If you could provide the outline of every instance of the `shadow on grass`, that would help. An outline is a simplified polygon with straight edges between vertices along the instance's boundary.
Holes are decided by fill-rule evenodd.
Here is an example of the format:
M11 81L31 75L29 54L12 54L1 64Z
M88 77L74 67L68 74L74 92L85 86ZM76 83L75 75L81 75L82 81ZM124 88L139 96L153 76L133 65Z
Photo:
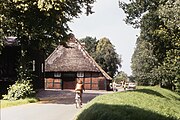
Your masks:
M146 110L136 107L128 105L115 105L99 104L95 103L97 104L94 104L87 109L86 109L81 113L79 115L76 119L77 120L178 120L178 119L171 117L167 117L159 114L152 111Z
M165 98L165 96L164 96L160 93L156 91L148 89L142 88L144 89L137 89L134 91L144 93L157 96L160 97Z
M42 90L38 91L36 98L37 97L39 100L40 102L38 103L50 104L48 103L55 104L75 104L75 92L72 90ZM98 93L86 93L84 92L82 96L83 99L82 100L83 103L87 103L88 102L94 98L99 95L102 95Z

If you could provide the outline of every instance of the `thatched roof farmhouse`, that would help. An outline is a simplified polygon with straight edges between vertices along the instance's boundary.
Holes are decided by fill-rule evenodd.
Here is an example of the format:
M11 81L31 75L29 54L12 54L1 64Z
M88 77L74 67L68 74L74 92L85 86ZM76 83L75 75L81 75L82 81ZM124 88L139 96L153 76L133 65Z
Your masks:
M67 46L59 45L45 61L45 71L46 75L45 80L45 85L46 89L74 89L76 83L76 79L78 78L82 80L86 89L100 89L107 90L110 82L111 82L112 78L104 71L88 53L84 48L82 44L71 34L71 36L67 42Z

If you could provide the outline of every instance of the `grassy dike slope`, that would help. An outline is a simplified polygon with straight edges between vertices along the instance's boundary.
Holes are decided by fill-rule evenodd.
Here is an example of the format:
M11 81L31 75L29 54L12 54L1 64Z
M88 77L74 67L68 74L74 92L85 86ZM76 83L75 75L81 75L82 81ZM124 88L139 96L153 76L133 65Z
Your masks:
M97 97L90 102L88 103L86 107L82 109L81 113L77 116L76 120L180 120L180 96L177 94L171 91L157 87L137 87L139 88L133 91L119 92L117 92L112 94L108 94L100 96Z

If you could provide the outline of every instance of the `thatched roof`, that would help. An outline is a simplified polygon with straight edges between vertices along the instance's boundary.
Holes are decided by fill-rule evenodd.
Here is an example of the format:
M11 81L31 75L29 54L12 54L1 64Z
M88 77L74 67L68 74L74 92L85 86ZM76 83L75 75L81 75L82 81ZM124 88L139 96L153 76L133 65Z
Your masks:
M73 39L71 38L67 44L67 47L62 46L64 45L59 45L53 52L45 61L45 71L48 72L81 72L85 71L92 72L100 72L108 79L112 79L95 61L87 52L83 47L80 42L78 42L74 37Z

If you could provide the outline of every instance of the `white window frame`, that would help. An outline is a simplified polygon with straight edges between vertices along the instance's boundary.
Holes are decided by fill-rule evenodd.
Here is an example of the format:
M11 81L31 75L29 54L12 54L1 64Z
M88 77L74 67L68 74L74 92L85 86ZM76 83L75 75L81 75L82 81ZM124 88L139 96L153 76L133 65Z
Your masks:
M33 60L32 63L32 69L34 72L36 68L35 67L35 60Z
M84 72L77 72L77 77L84 77Z
M41 71L44 72L44 64L42 62L41 67Z
M61 73L55 72L54 75L54 77L61 77Z

